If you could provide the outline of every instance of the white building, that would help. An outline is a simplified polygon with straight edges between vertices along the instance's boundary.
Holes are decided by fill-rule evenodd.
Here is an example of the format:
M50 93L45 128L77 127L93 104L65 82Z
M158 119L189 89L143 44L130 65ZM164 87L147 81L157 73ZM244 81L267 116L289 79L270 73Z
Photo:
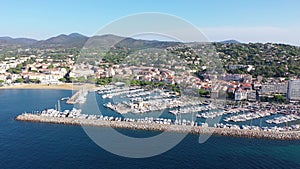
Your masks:
M288 94L287 96L290 101L296 100L300 100L300 80L298 79L296 80L289 80L288 87Z
M44 75L40 76L39 78L36 78L40 80L42 84L58 84L62 83L58 80L63 77L60 76L58 75Z
M108 68L106 71L106 77L111 77L115 76L116 73L114 69L112 68Z
M288 84L283 82L281 83L276 83L275 86L275 92L279 94L286 94L287 92Z
M57 84L62 83L58 80L64 76L62 75L51 74L47 74L37 73L30 72L28 73L23 73L23 78L28 79L34 79L41 80L39 81L43 84Z
M261 94L265 95L276 94L286 94L287 92L287 85L288 87L287 83L281 82L283 83L270 83L262 84L261 87Z
M246 100L247 98L247 91L246 90L238 89L235 93L235 100L237 101Z
M248 90L247 93L247 100L252 101L256 101L256 90Z
M6 73L6 69L1 67L0 68L0 74L2 74Z
M262 84L261 87L261 94L265 95L269 95L270 94L275 93L275 85L273 84L266 83L268 84Z
M70 72L69 76L70 74L70 77L76 77L74 78L81 77L85 77L85 78L89 76L94 76L95 74L93 70L89 69L74 69Z
M0 80L6 81L7 77L5 74L0 74Z

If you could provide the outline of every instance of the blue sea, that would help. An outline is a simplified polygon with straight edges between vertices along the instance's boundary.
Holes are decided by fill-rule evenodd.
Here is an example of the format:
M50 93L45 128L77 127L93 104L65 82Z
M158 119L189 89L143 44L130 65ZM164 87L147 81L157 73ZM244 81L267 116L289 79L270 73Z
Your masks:
M101 148L90 139L81 126L77 126L53 124L36 123L15 121L14 118L19 114L47 108L53 108L59 98L71 96L72 91L60 90L0 90L0 168L18 169L19 168L85 168L129 168L213 168L247 168L251 169L256 168L300 168L300 141L281 141L257 139L212 136L207 141L201 144L198 142L199 136L195 135L187 135L177 146L162 154L147 158L127 158L112 154ZM156 132L121 130L117 131L133 136L142 137L148 137ZM62 102L61 105L62 109L71 109L72 105L67 105ZM116 141L112 140L111 144L118 144L120 140ZM107 110L107 114L117 115ZM105 132L107 128L99 128ZM97 99L100 103L102 99Z

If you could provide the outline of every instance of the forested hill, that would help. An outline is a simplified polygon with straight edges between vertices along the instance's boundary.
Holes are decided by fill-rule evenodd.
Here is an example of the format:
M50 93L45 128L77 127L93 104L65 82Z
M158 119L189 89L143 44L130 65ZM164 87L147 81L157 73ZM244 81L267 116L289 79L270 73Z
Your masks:
M250 73L255 76L259 75L263 75L267 77L278 77L295 76L293 75L300 76L300 49L299 47L283 44L278 44L266 43L264 44L260 43L238 44L228 44L214 43L219 56L222 60L227 71L231 73ZM230 70L228 65L254 65L255 70L248 72L246 67L237 69Z
M122 37L114 35L105 35L89 37L75 33L68 35L61 35L47 39L47 40L38 41L33 39L19 38L0 37L0 58L12 57L16 57L27 54L24 52L20 53L18 49L22 48L26 49L30 48L36 51L29 50L28 54L33 54L42 53L46 56L61 57L68 56L68 54L79 54L83 46L85 46L98 49L89 53L95 53L99 56L103 57L104 61L116 63L120 62L125 57L131 53L141 49L152 48L166 49L177 55L180 55L189 62L191 67L198 69L207 62L202 60L197 56L197 52L193 52L188 46L193 45L193 43L188 43L156 41L144 40ZM263 75L266 77L279 77L300 76L300 47L284 44L264 43L243 43L233 40L228 40L219 42L211 43L215 49L224 66L224 67L228 73L247 73L254 76ZM199 55L210 55L204 49ZM110 48L109 51L102 49L104 48ZM39 50L43 50L45 52L39 52ZM67 51L73 51L70 53Z

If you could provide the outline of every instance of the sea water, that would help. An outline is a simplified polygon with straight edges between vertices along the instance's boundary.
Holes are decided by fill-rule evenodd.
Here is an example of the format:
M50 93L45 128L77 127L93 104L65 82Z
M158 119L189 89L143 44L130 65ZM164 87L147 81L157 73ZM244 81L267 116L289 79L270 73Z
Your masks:
M300 168L300 141L286 141L225 137L215 136L211 137L205 142L201 144L198 142L199 136L195 135L188 135L177 145L172 149L164 153L153 157L136 159L118 156L106 151L97 145L91 140L80 126L38 123L15 121L14 118L19 114L47 108L54 108L54 106L60 98L70 96L73 91L59 90L12 90L0 90L0 168L126 168L232 168ZM148 137L158 133L150 131L133 131L122 129L117 129L122 133L132 136L139 137ZM62 109L72 109L73 105L67 105L62 102L61 105ZM108 115L118 115L111 111L100 108ZM105 132L106 128L100 128ZM118 144L118 142L112 142L112 144ZM169 116L166 113L162 116Z

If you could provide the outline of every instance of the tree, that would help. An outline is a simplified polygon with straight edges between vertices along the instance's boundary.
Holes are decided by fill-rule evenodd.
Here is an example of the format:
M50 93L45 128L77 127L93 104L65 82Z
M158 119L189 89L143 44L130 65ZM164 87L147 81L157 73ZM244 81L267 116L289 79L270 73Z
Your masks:
M6 71L13 74L20 74L21 73L21 69L14 68L10 68Z
M234 93L227 93L227 98L234 99L235 96Z
M37 84L41 82L39 79L29 79L29 82L32 83L37 83Z
M18 83L23 83L24 81L24 79L20 78L18 78L13 82Z
M66 82L66 78L61 78L58 80L64 83Z
M282 103L286 101L286 98L282 95L277 94L277 95L274 96L274 100L279 103Z
M206 90L199 89L197 90L200 96L206 96L210 94L210 92Z
M69 77L69 82L73 83L74 81L75 83L75 78L73 77Z
M53 69L54 67L53 63L52 65L51 63L48 67L48 69Z
M106 85L112 82L112 78L110 77L105 77L101 78L98 78L94 81L96 81L96 84L105 85Z
M80 77L78 77L75 81L77 82L82 83L86 82L86 78L82 76Z

